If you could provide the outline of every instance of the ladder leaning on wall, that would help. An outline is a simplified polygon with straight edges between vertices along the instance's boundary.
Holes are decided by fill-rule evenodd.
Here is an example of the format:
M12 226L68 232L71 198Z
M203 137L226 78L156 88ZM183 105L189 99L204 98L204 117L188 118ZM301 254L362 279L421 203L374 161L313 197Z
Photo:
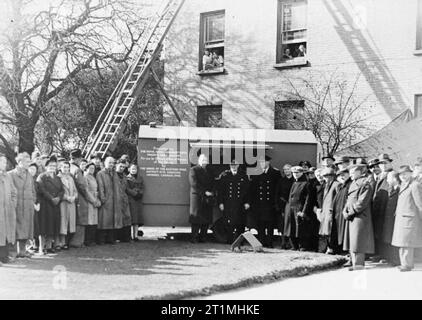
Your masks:
M125 120L141 94L146 82L150 75L152 65L159 55L165 38L178 13L183 5L185 0L169 0L163 9L158 15L157 19L147 31L148 36L143 41L140 45L141 50L130 67L128 68L117 86L108 101L89 136L86 144L83 150L83 154L87 157L93 154L98 154L104 157L115 148L120 133L124 131L125 124Z

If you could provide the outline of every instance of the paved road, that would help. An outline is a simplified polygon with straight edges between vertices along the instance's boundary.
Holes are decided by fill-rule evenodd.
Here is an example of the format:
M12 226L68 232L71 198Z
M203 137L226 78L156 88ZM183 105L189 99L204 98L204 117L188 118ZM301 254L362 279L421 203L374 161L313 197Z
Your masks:
M346 268L311 275L299 278L294 278L281 281L271 284L263 285L241 290L232 291L207 297L204 299L211 300L215 299L222 300L280 300L299 299L303 300L314 299L327 299L331 300L356 299L422 299L422 264L418 264L414 271L402 273L395 268L385 265L369 265L366 270L350 272Z

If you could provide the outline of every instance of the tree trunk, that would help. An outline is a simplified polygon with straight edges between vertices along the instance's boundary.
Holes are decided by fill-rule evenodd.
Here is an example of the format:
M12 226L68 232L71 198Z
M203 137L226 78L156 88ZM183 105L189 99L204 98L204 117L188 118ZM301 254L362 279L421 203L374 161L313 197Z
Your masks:
M35 135L34 130L35 132L35 125L31 122L33 121L28 120L29 123L25 123L22 125L18 126L18 130L19 140L18 144L19 152L27 152L31 155L35 148L35 140L34 142Z

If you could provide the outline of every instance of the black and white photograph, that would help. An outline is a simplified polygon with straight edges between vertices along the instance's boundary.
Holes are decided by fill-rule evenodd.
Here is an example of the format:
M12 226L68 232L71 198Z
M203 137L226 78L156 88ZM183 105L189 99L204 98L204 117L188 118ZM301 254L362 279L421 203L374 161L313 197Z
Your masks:
M90 300L137 301L138 313L148 301L157 303L149 312L151 319L223 319L229 316L257 319L269 319L269 301L422 300L422 0L0 0L0 300Z

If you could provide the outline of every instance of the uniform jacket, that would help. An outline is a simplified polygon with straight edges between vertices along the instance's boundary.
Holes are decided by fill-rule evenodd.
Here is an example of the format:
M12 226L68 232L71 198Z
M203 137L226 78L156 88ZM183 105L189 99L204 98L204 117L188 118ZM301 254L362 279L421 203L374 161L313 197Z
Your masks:
M118 178L116 177L117 173L113 170L106 169L102 169L97 175L96 179L98 184L99 196L102 205L99 209L98 216L98 229L107 230L115 229L119 229L123 227L122 216L121 211L115 209L115 202L118 201L117 196L115 193L117 189L116 186L117 180Z
M374 253L374 238L371 211L371 202L373 193L371 185L367 178L361 177L351 183L348 192L348 197L346 205L343 211L343 214L346 220L345 236L343 246L344 251L350 250L355 253L366 253L370 254Z
M396 215L394 229L392 244L393 246L407 248L417 248L422 247L422 186L416 181L411 181L410 183L402 184L400 189L396 211Z
M218 204L224 204L224 210L223 214L229 221L232 225L244 225L246 222L246 211L244 205L249 202L248 198L250 181L246 174L239 172L235 175L229 170L227 170L220 175L217 185L218 197Z
M16 239L21 240L32 239L34 231L34 205L36 202L37 195L36 194L34 182L32 177L27 170L21 170L19 167L9 172L11 178L17 191L17 198L16 221Z
M274 222L275 217L276 205L276 187L278 182L281 177L280 171L270 166L267 171L259 175L251 176L251 184L249 190L249 197L254 215L257 221Z
M15 187L12 179L9 174L3 173L0 176L0 246L4 246L8 243L14 244L16 236L16 217L17 195L17 191Z
M320 219L319 235L327 236L331 235L332 225L333 221L334 201L338 188L339 183L335 180L328 184L324 183L323 192L322 211Z
M212 211L213 206L212 198L206 197L205 193L206 191L213 192L214 190L214 180L212 175L210 172L208 167L204 168L198 165L191 167L189 174L190 190L190 223L195 224L211 224L213 216Z

